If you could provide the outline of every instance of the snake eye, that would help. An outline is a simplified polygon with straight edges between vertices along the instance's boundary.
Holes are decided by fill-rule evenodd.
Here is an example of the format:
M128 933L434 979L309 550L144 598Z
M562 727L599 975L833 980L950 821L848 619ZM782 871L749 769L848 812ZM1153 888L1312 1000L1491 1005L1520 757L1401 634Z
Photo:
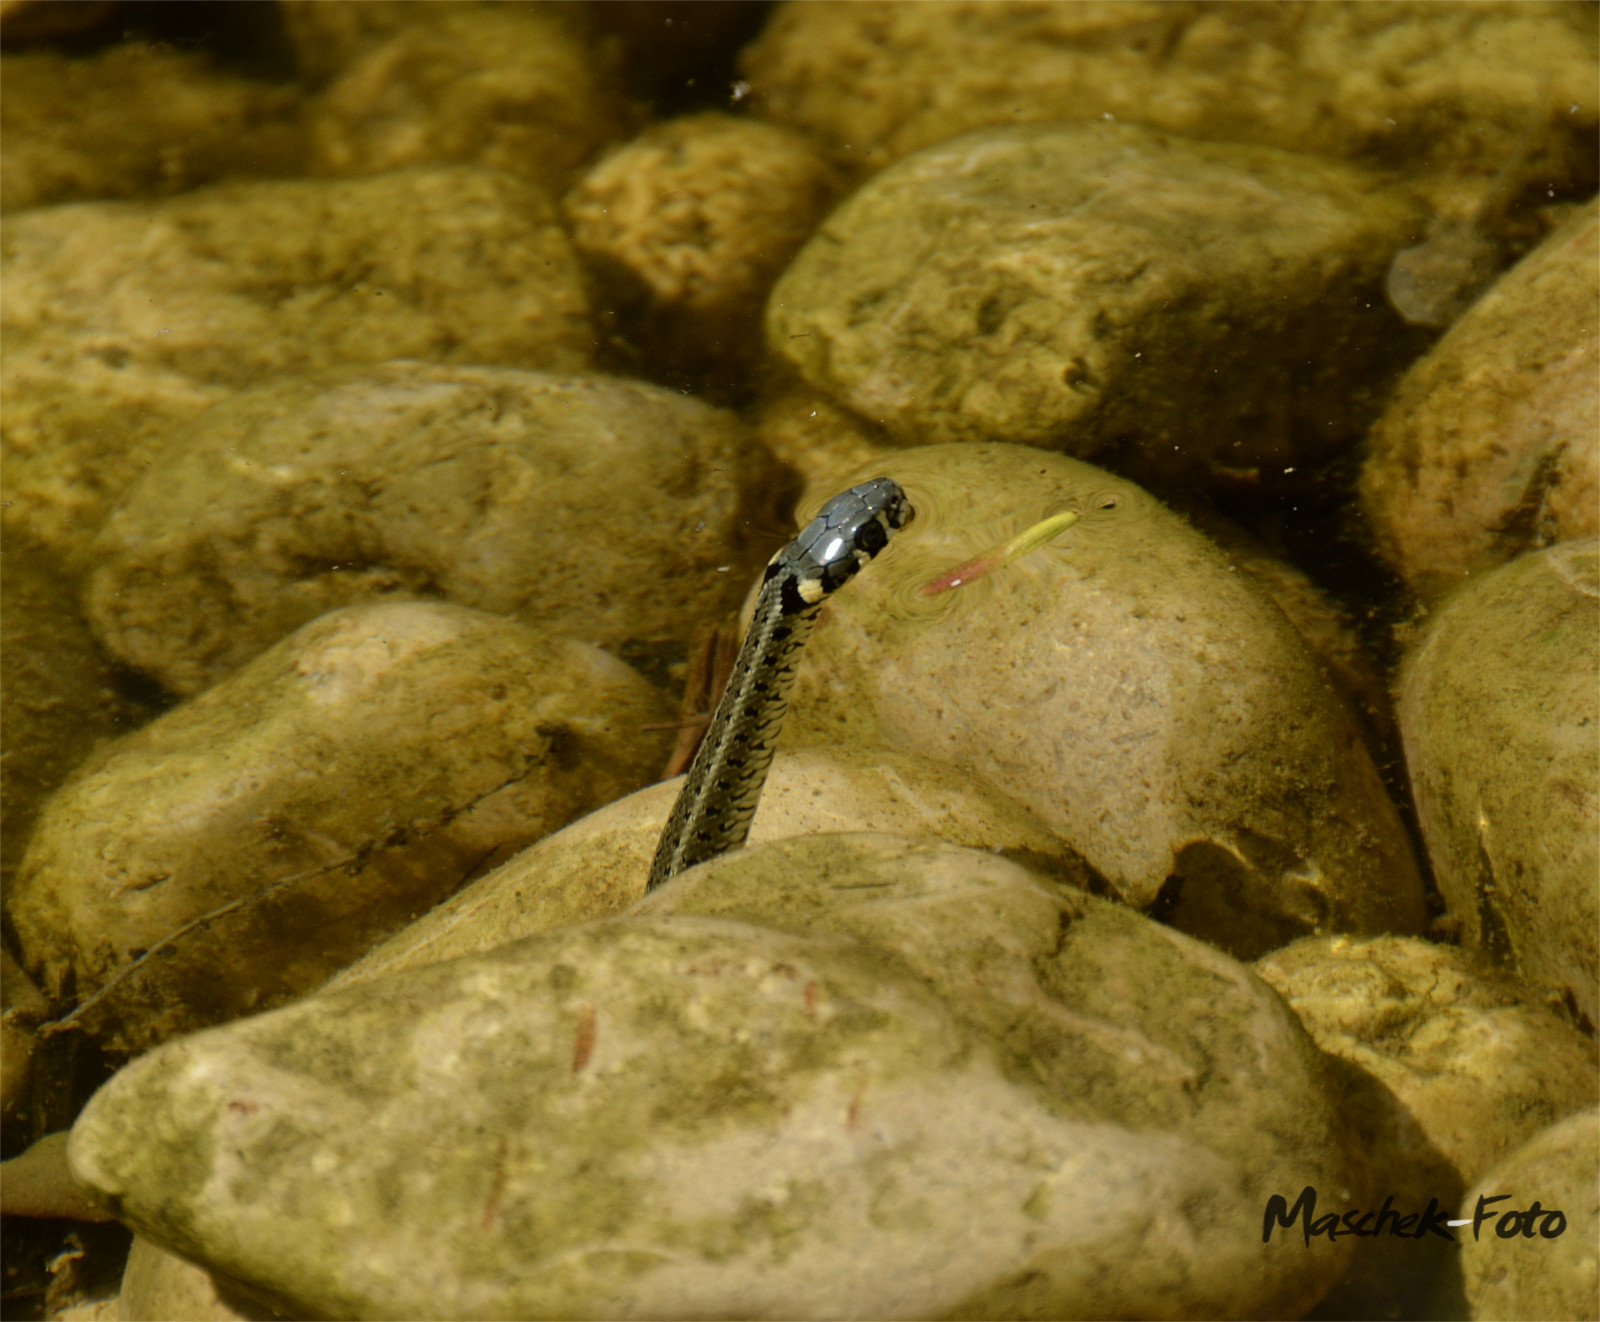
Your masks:
M857 550L864 552L869 556L874 556L887 544L888 536L882 524L876 519L871 519L856 532L855 543Z

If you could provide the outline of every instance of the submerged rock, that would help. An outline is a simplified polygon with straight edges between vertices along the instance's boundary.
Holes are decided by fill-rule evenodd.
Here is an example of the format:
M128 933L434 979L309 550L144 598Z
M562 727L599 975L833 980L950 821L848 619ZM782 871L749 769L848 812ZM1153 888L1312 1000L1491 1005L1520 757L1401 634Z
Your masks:
M223 185L154 203L91 203L37 210L8 218L0 254L3 343L5 529L40 544L78 569L104 515L183 423L237 391L269 380L401 357L570 370L587 367L594 342L580 270L549 198L508 175L465 169L397 172L370 180L304 180Z
M1575 1114L1543 1131L1490 1171L1467 1196L1458 1215L1476 1217L1481 1199L1485 1203L1483 1219L1470 1239L1463 1234L1462 1263L1465 1293L1473 1318L1600 1318L1600 1188L1595 1177L1600 1165L1600 1114L1591 1108Z
M1382 298L1383 271L1421 219L1418 202L1355 167L1260 147L1189 141L1131 126L1065 122L980 132L923 150L868 181L830 216L775 287L768 306L768 343L808 380L902 442L1008 441L1061 449L1083 458L1114 447L1138 470L1163 474L1214 465L1234 470L1292 468L1360 435L1376 408L1374 392L1391 370L1399 321Z
M1375 1196L1390 1197L1401 1213L1423 1209L1432 1200L1454 1209L1468 1186L1525 1139L1576 1108L1594 1104L1600 1091L1594 1043L1526 987L1476 972L1463 952L1414 939L1383 937L1365 940L1337 937L1300 940L1257 961L1254 970L1286 998L1319 1047L1332 1057L1348 1110L1374 1173ZM1451 1251L1445 1240L1430 1235L1421 1243L1386 1235L1361 1240L1347 1275L1317 1310L1321 1317L1423 1317L1437 1269Z
M335 377L298 378L245 391L203 416L149 468L102 529L84 601L90 620L110 651L184 694L216 681L300 624L333 607L384 594L443 595L461 604L506 614L566 636L611 646L688 637L699 623L727 611L767 548L756 539L780 484L768 457L730 414L668 390L625 380L407 362Z
M305 155L297 89L260 82L216 70L205 56L133 42L83 57L38 51L0 56L4 84L0 120L7 147L0 161L0 209L8 212L71 201L179 193L220 177L289 175L300 172ZM92 5L41 6L58 12L91 9Z
M7 901L27 964L54 998L78 998L77 1022L126 1051L300 995L455 888L472 872L646 781L665 753L664 735L639 730L667 716L665 701L629 667L590 646L544 636L504 618L441 603L401 602L350 607L309 624L220 685L110 747L49 801Z
M676 776L600 808L525 850L407 926L340 975L340 986L489 949L567 924L621 914L643 897L657 843L684 779ZM1096 882L1081 860L1022 806L945 764L883 749L823 746L778 752L751 825L749 846L810 834L874 831L989 849L1083 890Z
M1360 1198L1317 1054L1277 997L1236 963L1117 906L1058 888L992 855L883 836L820 836L749 850L682 875L637 916L564 928L480 956L410 971L169 1044L122 1071L91 1103L72 1134L72 1167L139 1232L298 1311L337 1316L1229 1316L1303 1311L1339 1270L1348 1245L1260 1239L1261 1206L1269 1194L1315 1182L1337 1199Z
M619 329L637 346L654 373L684 372L717 381L717 374L746 372L761 354L761 315L768 289L829 208L843 183L836 170L814 145L797 133L709 112L658 124L613 152L589 170L562 202L575 245L607 291L603 304L616 312Z
M1563 999L1593 1027L1600 1017L1600 732L1600 545L1590 538L1531 553L1469 583L1440 608L1404 664L1397 711L1418 815L1438 886L1470 949Z
M4 773L0 780L0 884L8 888L44 799L102 742L135 727L147 714L116 689L110 660L98 646L82 618L73 587L52 571L47 559L26 548L8 544L0 561L0 596L4 599L3 630L0 634L0 745L4 750Z
M1506 275L1405 375L1372 433L1361 477L1362 500L1379 550L1417 592L1437 599L1469 576L1551 543L1594 535L1600 528L1600 321L1594 308L1600 279L1600 212L1593 203L1577 213Z
M1595 23L1591 12L1563 3L1436 4L1345 0L1306 6L1153 3L1136 0L967 0L914 4L890 0L861 0L848 4L783 3L741 59L758 114L812 133L865 172L978 127L1105 117L1213 140L1250 142L1387 165L1412 175L1435 167L1490 177L1516 148L1539 101L1558 104L1533 146L1553 188L1592 187L1597 118Z
M242 1298L234 1287L146 1239L135 1236L122 1279L118 1307L118 1322L271 1322L285 1316L257 1301Z
M445 4L431 7L379 6L373 23L358 13L367 6L326 6L356 11L355 24L368 30L350 36L351 57L314 101L308 114L315 164L323 174L373 174L422 165L468 164L511 173L558 193L567 186L575 169L607 141L620 136L628 117L624 97L603 50L586 44L558 6ZM327 21L301 7L294 24L305 48L312 32ZM342 15L329 16L338 28Z
M1133 484L1075 460L1020 447L963 445L905 450L847 480L887 474L903 486L917 514L857 582L833 599L808 648L784 737L790 746L836 742L885 746L951 763L1029 808L1132 905L1158 909L1172 923L1246 958L1313 932L1418 933L1425 922L1421 886L1403 829L1347 710L1282 613L1200 534ZM1064 509L1082 511L1082 522L1012 565L953 591L925 597L920 590L983 550Z

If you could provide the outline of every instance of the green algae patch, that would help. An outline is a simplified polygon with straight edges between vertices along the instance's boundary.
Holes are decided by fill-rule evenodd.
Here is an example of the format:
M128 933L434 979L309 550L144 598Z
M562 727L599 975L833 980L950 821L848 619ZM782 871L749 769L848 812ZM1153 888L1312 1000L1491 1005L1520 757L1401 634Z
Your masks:
M97 1093L72 1134L73 1169L142 1235L304 1316L459 1318L1043 1315L1183 1317L1302 1313L1342 1270L1347 1244L1260 1241L1261 1208L1271 1194L1315 1184L1341 1202L1363 1196L1315 1049L1276 995L1233 960L1126 910L987 852L870 833L800 837L736 853L682 874L627 916L561 928L481 954L373 980L157 1048Z

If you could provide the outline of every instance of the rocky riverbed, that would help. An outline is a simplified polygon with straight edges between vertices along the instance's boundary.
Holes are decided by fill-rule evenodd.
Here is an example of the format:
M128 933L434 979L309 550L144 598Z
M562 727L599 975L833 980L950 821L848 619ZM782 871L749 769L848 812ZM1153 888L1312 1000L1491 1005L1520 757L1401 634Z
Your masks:
M4 1133L8 1316L122 1319L660 1317L1599 1317L1600 386L1595 11L1575 4L895 3L73 5L1 6L5 850ZM835 491L879 475L900 483L916 515L820 616L748 845L644 893L652 852L766 558ZM1060 535L948 592L955 568L1062 514Z

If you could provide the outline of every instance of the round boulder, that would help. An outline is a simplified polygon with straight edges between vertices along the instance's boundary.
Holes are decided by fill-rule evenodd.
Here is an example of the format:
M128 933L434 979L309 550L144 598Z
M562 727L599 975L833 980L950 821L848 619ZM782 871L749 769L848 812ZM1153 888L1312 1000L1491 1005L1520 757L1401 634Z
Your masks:
M1575 1114L1541 1132L1489 1172L1467 1196L1458 1215L1473 1218L1473 1235L1463 1243L1462 1260L1465 1293L1473 1318L1558 1318L1591 1321L1600 1315L1600 1199L1595 1173L1600 1166L1600 1113L1590 1109Z
M1403 667L1397 711L1418 815L1438 886L1470 949L1563 999L1573 1014L1600 1024L1600 744L1595 738L1600 726L1600 544L1591 538L1533 552L1468 583L1437 612Z
M617 309L620 327L656 368L702 374L748 368L760 355L762 310L769 287L827 211L843 182L832 165L805 137L789 131L715 112L659 123L605 157L583 177L562 203L575 246L607 290L606 307Z
M927 148L875 176L832 214L775 286L767 310L768 343L812 383L902 442L1005 441L1062 449L1083 458L1115 445L1147 472L1214 466L1278 472L1358 437L1376 410L1374 391L1388 373L1398 322L1380 293L1388 261L1421 221L1419 203L1355 167L1260 147L1192 141L1117 123L1060 123L983 132Z
M1256 142L1334 157L1380 161L1414 176L1430 169L1490 177L1519 149L1542 158L1546 179L1555 187L1594 186L1594 134L1600 110L1593 74L1596 48L1593 18L1574 5L1558 3L1372 5L1365 0L1331 0L1307 7L1178 5L1151 0L1043 3L1038 0L950 0L936 5L887 0L857 0L848 4L781 3L741 59L757 114L812 133L862 171L876 170L904 155L981 127L1049 120L1114 119L1207 139Z
M610 803L531 846L408 925L339 975L341 985L491 949L562 925L620 914L642 898L661 831L684 781L677 776ZM1079 858L1022 806L945 764L877 747L819 746L781 751L776 756L751 825L749 846L810 834L871 831L937 839L1007 856L1085 891L1098 883Z
M99 1034L114 1049L131 1050L304 993L488 864L644 782L665 755L664 735L640 730L668 714L664 700L632 670L595 647L545 636L504 618L443 603L397 602L348 607L307 625L227 680L104 750L48 802L7 900L25 959L52 998L78 997L72 1021Z
M732 415L671 391L622 380L407 362L338 377L284 380L241 393L201 418L151 466L108 521L98 540L85 603L90 621L111 652L184 694L214 682L305 621L342 604L384 594L438 595L608 647L689 637L698 623L727 611L767 548L751 538L749 524L769 519L776 478L771 461Z
M1468 577L1546 544L1594 536L1600 529L1600 320L1595 313L1595 290L1600 281L1600 213L1593 203L1584 208L1498 282L1401 381L1371 437L1361 479L1362 500L1379 549L1415 590L1436 599Z
M1431 1201L1453 1209L1468 1185L1545 1125L1600 1098L1595 1044L1526 987L1474 971L1464 952L1415 939L1330 937L1299 940L1257 961L1253 968L1286 999L1319 1047L1329 1055L1376 1179L1375 1196L1389 1198L1401 1215L1423 1209ZM1319 1310L1320 1316L1423 1317L1437 1270L1451 1249L1444 1239L1429 1235L1419 1242L1392 1234L1361 1239L1349 1271Z
M847 480L886 474L904 487L916 515L856 582L829 602L800 672L784 738L792 744L882 745L951 763L1021 803L1071 846L1123 898L1245 958L1314 932L1420 932L1425 918L1421 885L1400 821L1348 711L1282 612L1202 536L1135 485L1077 460L1020 447L955 445L903 451ZM934 596L922 592L973 556L1054 514L1079 512L1079 523L1004 569Z
M400 358L566 370L588 367L594 341L580 269L548 196L505 173L456 168L396 172L373 179L260 182L220 185L159 202L91 203L34 210L8 218L0 248L4 470L6 535L38 541L77 568L108 509L183 424L210 405L269 380Z
M1262 1207L1272 1194L1318 1184L1336 1201L1361 1197L1318 1055L1277 995L1235 962L1114 904L1069 891L995 856L888 836L812 836L741 852L684 874L634 916L566 927L486 953L377 980L166 1045L125 1069L95 1097L72 1133L72 1169L142 1234L299 1312L345 1316L1228 1316L1299 1313L1312 1304L1342 1266L1347 1244L1260 1234Z

